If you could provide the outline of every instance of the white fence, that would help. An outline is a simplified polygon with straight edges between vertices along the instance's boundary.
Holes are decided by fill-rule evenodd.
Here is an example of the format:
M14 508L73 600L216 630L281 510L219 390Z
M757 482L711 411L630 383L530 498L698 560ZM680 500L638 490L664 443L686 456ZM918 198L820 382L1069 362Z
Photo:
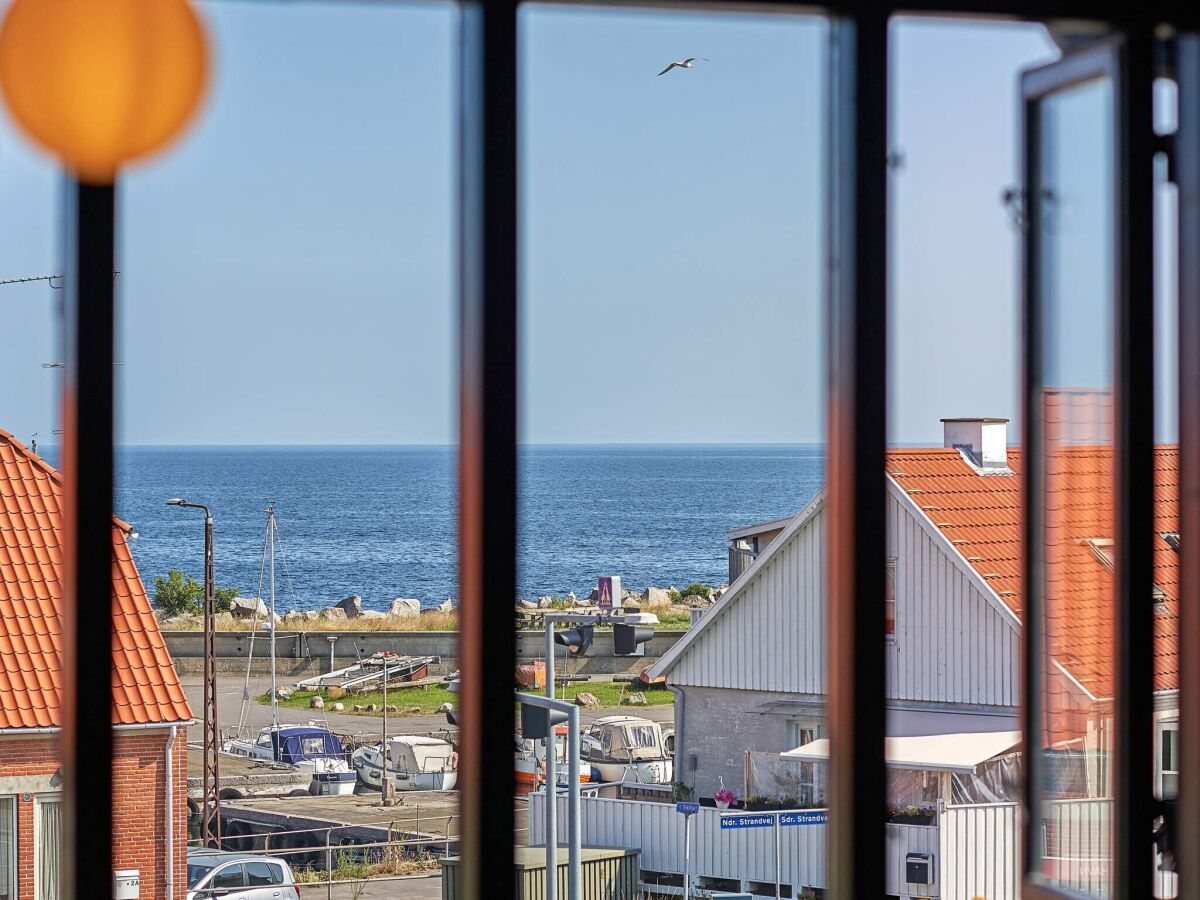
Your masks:
M671 804L601 798L582 798L582 843L589 845L641 848L641 870L681 876L684 870L684 819ZM719 810L704 807L692 820L692 871L694 878L735 880L742 891L752 885L775 884L775 835L772 827L721 830ZM780 881L790 887L789 897L797 896L803 887L825 887L825 828L824 824L787 826L780 829ZM937 885L909 886L904 881L905 856L910 852L938 850L938 828L930 826L888 825L885 881L888 893L903 897L939 897ZM544 794L530 794L530 839L533 844L544 842ZM567 842L567 800L560 796L557 822L560 842Z
M1014 802L965 806L948 806L940 817L939 865L943 897L947 900L970 900L975 897L983 897L989 900L1017 900L1019 893L1018 861L1019 857L1018 812Z
M937 897L943 900L1020 900L1018 806L1013 803L946 806L935 826L888 825L884 864L886 892L899 897ZM1063 886L1081 894L1097 896L1108 894L1111 859L1111 799L1056 801L1048 802L1039 837L1045 862L1043 870ZM641 869L675 875L683 874L684 820L671 804L586 797L581 801L584 844L641 848ZM693 820L692 875L736 881L739 889L749 889L750 883L773 884L775 876L774 830L770 827L721 831L719 811L703 807ZM804 886L825 887L825 825L786 826L780 830L781 880L796 896ZM926 886L905 883L905 855L920 851L935 853L935 883ZM530 842L544 842L544 794L531 794L530 799ZM1155 898L1177 897L1177 876L1159 871L1156 877ZM568 834L566 799L560 796L558 814L559 841L565 845Z

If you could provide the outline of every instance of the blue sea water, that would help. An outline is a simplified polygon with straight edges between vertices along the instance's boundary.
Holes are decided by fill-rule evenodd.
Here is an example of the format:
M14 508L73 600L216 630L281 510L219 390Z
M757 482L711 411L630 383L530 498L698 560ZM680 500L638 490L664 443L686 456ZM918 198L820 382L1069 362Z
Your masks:
M164 505L171 496L206 503L213 509L216 583L235 586L247 597L259 593L267 503L275 503L282 552L277 557L277 603L280 609L322 607L357 593L368 608L384 608L394 597L417 597L427 606L456 595L456 451L445 447L126 447L118 449L118 515L134 525L140 537L133 542L134 557L151 593L154 579L174 567L200 578L204 569L202 513ZM817 445L606 445L522 447L518 596L586 594L600 575L621 575L624 587L683 585L695 581L716 584L727 580L726 530L795 513L819 490L824 474L824 448Z

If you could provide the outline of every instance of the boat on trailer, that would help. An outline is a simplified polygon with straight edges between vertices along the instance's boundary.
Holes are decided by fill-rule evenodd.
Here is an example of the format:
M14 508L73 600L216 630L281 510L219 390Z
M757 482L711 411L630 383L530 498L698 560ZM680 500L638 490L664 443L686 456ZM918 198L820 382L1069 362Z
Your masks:
M324 795L347 795L353 793L357 776L346 761L346 755L338 737L326 728L312 723L308 725L274 725L263 728L255 741L231 739L222 749L231 755L290 766L304 772L311 772L315 792Z
M439 738L413 735L399 735L388 738L387 776L397 790L449 791L455 787L457 779L457 753L450 742ZM384 759L382 749L383 742L362 746L352 754L351 761L359 779L370 788L380 789L382 785Z

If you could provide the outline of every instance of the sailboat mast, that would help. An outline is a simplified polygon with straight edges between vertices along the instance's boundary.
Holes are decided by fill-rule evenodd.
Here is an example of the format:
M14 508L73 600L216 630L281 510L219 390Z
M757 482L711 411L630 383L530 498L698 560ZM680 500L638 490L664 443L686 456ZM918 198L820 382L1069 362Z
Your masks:
M269 594L270 642L271 699L272 713L272 726L277 732L278 726L278 702L276 682L276 642L275 625L276 621L275 606L275 528L274 506L270 505L267 509L268 525L269 567Z

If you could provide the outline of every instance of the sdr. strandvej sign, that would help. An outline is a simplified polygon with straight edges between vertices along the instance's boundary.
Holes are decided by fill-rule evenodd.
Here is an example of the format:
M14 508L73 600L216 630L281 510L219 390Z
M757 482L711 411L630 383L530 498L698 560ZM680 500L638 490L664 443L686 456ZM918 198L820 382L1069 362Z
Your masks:
M780 826L815 825L828 823L828 815L827 811L821 810L819 811L791 812L783 812L779 813Z

